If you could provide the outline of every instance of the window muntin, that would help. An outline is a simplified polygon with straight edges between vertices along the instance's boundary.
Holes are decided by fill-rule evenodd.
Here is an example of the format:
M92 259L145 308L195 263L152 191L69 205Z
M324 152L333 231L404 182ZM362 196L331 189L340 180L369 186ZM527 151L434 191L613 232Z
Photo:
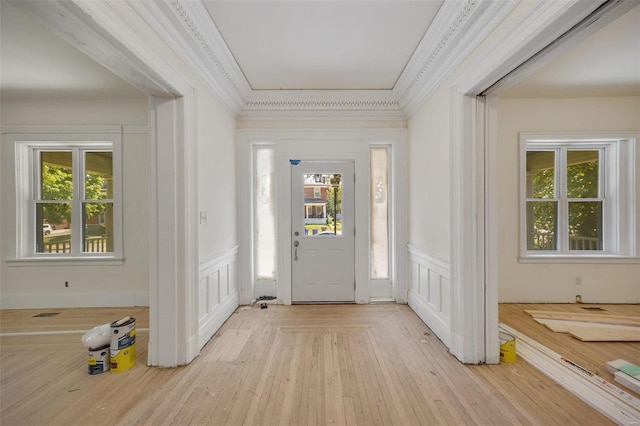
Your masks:
M604 137L566 139L521 134L521 254L522 258L577 257L634 257L637 238L635 224L635 137L618 138Z

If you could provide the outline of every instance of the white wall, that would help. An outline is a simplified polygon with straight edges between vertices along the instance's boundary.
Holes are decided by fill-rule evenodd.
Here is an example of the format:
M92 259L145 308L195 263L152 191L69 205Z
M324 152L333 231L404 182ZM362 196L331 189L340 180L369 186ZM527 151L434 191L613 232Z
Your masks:
M410 277L408 292L408 304L445 344L450 348L452 339L451 328L452 303L450 274L451 206L451 164L450 97L447 84L443 84L440 88L433 92L408 122L409 158L409 243Z
M541 99L498 99L498 121L499 165L498 169L499 237L499 256L498 265L500 302L575 302L575 294L581 294L584 303L640 303L640 264L535 264L518 262L519 245L518 200L518 154L519 132L565 132L640 131L640 97L622 97L618 98ZM640 174L637 169L640 164L640 146L636 146L636 189L640 189ZM636 223L640 225L640 203L636 208ZM576 287L576 276L582 277L582 286Z
M148 304L148 264L149 242L148 215L149 203L148 139L146 133L124 133L123 138L123 220L124 234L123 247L125 259L123 265L107 266L8 266L5 259L13 256L15 244L15 166L13 162L13 144L2 142L2 170L0 176L2 188L2 258L0 262L1 308L100 306L127 306ZM136 93L134 98L123 100L50 100L44 101L3 99L1 107L2 125L133 125L147 127L147 98ZM65 287L64 282L69 282L69 287Z
M237 245L236 229L237 225L236 202L236 169L235 120L221 104L208 90L203 89L198 92L197 98L198 104L198 190L199 211L206 214L206 222L199 224L199 245L200 259L207 259L211 256L221 252Z
M429 253L434 256L445 260L449 260L450 243L450 108L446 107L450 102L448 89L442 88L432 94L418 112L411 117L408 124L409 156L409 228L410 244Z

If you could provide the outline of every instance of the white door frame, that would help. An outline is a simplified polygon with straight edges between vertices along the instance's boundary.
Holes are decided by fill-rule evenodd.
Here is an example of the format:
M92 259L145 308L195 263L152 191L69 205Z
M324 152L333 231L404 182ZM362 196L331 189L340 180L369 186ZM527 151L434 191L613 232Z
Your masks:
M150 97L149 105L150 181L150 199L149 316L149 334L148 365L171 367L186 364L198 354L197 329L198 248L197 217L197 157L195 133L195 92L188 78L179 73L160 52L151 48L147 39L130 24L140 17L131 9L109 2L73 1L30 2L13 2L15 6L39 17L48 28L72 45L112 71Z
M239 223L252 223L252 147L256 144L265 144L275 149L277 264L277 297L283 304L291 304L291 236L290 232L291 214L291 181L289 159L310 160L320 158L327 160L351 160L355 161L356 185L356 257L355 262L356 288L355 303L370 303L369 260L369 212L358 214L358 206L369 206L369 149L373 146L384 145L390 148L392 209L393 223L391 248L392 278L395 301L406 304L408 267L406 248L408 231L406 187L408 179L406 164L406 129L239 129L238 134L238 200ZM252 228L242 226L239 230L240 249L238 263L241 304L250 303L254 296L253 291L254 279L252 251Z
M451 353L464 363L499 363L498 327L497 224L494 220L497 216L496 168L498 156L495 99L478 100L477 96L591 14L603 1L587 2L572 0L565 2L536 2L524 3L530 10L511 20L509 28L502 28L504 43L494 42L490 49L485 49L451 85L452 116L451 120L452 144L451 184L452 202L451 274L452 296L451 335Z

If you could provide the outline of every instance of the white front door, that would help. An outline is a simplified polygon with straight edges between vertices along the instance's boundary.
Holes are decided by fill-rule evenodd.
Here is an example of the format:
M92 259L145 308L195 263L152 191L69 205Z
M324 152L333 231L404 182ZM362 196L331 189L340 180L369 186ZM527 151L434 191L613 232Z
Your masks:
M353 161L291 161L292 189L292 302L353 302L355 298L355 286L354 165Z

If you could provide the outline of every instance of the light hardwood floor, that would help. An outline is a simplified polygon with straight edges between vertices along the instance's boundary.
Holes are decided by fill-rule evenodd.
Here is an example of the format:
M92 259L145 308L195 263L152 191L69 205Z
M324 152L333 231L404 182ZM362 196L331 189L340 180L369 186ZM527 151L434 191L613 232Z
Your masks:
M383 304L379 305L306 305L239 308L190 365L173 369L149 368L145 364L148 333L137 333L137 364L128 372L87 375L87 355L80 343L80 334L56 334L41 336L5 336L0 338L0 424L5 425L110 425L114 424L307 425L346 424L373 425L436 425L469 424L494 425L519 424L607 425L608 420L521 360L513 364L466 366L459 363L406 305ZM47 310L61 313L52 318L32 318L39 310L0 311L0 331L6 333L86 329L128 315L136 317L138 328L148 327L147 309L113 309Z

